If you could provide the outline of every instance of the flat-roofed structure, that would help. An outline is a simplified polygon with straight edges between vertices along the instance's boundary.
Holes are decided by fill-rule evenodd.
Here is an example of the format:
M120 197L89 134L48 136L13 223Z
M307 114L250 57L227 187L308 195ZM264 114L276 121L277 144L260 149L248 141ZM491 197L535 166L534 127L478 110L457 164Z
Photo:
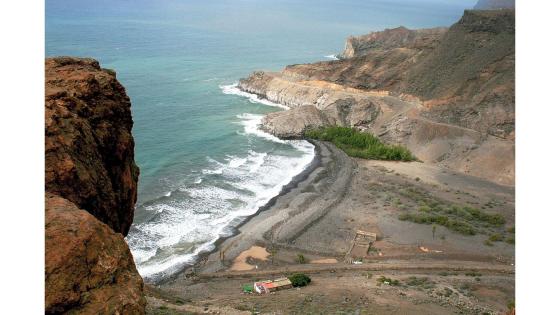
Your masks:
M272 280L267 280L256 282L254 284L254 288L255 292L262 294L276 291L284 289L292 288L292 284L290 280L285 277L284 277Z

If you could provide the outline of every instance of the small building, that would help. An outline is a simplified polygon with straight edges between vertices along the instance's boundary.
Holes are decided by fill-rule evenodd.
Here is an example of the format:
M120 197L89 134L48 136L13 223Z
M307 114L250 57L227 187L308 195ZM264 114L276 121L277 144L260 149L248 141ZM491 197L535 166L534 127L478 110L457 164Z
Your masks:
M285 289L292 288L292 284L290 280L288 278L284 277L283 278L279 278L274 280L267 280L256 282L254 284L254 291L260 294L263 294Z

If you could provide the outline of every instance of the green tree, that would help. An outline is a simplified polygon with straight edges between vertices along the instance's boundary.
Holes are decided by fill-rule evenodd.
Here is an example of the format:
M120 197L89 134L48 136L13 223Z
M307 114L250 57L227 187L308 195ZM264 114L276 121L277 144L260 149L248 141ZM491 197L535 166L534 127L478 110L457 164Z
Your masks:
M302 287L308 285L311 281L310 277L302 273L296 273L288 277L294 287Z

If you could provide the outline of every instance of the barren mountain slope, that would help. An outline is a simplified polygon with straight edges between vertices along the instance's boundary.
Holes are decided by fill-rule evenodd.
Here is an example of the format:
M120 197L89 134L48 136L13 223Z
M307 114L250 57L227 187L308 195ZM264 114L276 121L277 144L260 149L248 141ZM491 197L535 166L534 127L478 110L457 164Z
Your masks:
M302 111L298 116L291 112L279 113L265 120L265 128L281 137L301 136L304 130L321 125L335 124L358 127L378 135L386 141L406 145L423 161L509 185L514 184L514 140L515 136L514 61L515 57L514 42L514 12L510 10L488 11L471 11L467 10L461 20L447 29L434 29L415 32L402 28L384 31L350 39L352 52L347 48L343 56L357 56L335 61L287 66L281 73L256 72L238 84L241 89L293 108L306 105L315 106L327 116L320 120L301 118L314 124L298 123L291 124L287 116L300 117L311 111ZM274 122L283 123L283 127L273 126Z

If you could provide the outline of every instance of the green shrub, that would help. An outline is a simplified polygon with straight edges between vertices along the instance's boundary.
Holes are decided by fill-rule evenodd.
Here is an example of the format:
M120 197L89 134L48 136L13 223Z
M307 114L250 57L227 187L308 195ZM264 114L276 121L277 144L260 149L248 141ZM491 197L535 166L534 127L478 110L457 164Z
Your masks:
M455 231L461 234L466 235L475 235L476 231L471 225L465 222L455 220L443 215L434 215L422 213L417 214L411 213L405 213L398 216L399 220L405 221L409 221L420 224L438 224L446 227L450 230Z
M409 150L403 146L384 144L378 138L371 134L365 133L352 128L346 127L332 126L334 127L327 127L311 130L305 132L305 138L331 142L350 156L367 159L388 160L411 161L416 159Z
M380 284L385 283L383 284L388 284L391 286L399 286L400 284L399 280L388 278L384 276L382 276L376 280Z
M482 276L482 274L474 271L468 271L470 272L466 272L465 275L468 276L474 277L478 277Z
M503 241L504 239L503 235L499 234L493 234L489 236L489 240L493 242Z
M311 281L310 277L302 273L296 273L288 277L294 287L302 287L308 285Z
M499 214L490 214L483 212L479 209L473 208L468 206L463 208L466 212L470 214L473 218L477 220L477 221L486 222L494 226L501 226L505 224L505 218Z
M297 254L296 258L296 262L298 262L300 264L305 264L307 262L307 258L302 254Z
M420 207L419 206L418 211L423 212L430 212L433 210L428 206L425 205Z
M464 222L453 220L449 220L446 226L449 229L457 232L464 235L474 235L476 234L476 230L469 224Z
M414 276L412 276L406 280L406 285L420 287L424 289L429 289L434 287L434 282L430 281L427 277L418 278Z

